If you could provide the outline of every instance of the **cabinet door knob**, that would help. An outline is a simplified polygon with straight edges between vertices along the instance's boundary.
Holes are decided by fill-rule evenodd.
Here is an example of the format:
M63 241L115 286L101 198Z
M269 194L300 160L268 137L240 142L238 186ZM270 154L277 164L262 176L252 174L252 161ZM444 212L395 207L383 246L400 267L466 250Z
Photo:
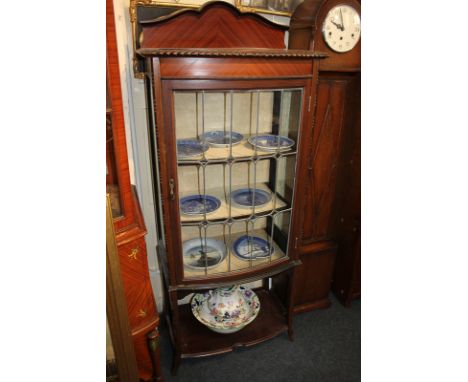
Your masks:
M175 183L173 178L172 177L169 181L170 199L173 200L175 199L175 193L174 191L175 187Z

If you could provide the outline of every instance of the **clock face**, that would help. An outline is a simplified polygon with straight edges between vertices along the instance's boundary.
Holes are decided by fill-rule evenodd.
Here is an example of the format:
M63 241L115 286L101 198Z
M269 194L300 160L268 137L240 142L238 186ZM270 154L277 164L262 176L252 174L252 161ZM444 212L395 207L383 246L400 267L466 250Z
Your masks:
M337 5L329 11L324 21L322 30L325 42L333 50L340 53L347 52L353 49L359 40L361 31L360 16L354 8L348 5Z

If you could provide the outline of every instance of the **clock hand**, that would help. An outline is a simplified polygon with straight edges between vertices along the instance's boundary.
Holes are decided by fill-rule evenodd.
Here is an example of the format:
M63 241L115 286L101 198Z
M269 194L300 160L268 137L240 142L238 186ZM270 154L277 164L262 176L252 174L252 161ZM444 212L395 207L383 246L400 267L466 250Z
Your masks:
M330 20L332 24L333 23L338 29L343 30L343 26L339 24L332 20Z
M340 10L341 26L341 31L344 31L345 30L344 25L344 23L342 13L342 9L340 6Z

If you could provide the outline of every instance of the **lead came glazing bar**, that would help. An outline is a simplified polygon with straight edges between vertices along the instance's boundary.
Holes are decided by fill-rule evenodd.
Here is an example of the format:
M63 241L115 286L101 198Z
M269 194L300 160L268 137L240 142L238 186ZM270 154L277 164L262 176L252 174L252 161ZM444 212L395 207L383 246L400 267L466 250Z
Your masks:
M228 224L229 231L227 248L226 249L228 256L228 272L232 271L231 270L231 257L232 239L232 224L231 220Z
M233 125L233 92L231 89L230 94L230 125L229 144L229 160L232 159L232 137L233 129L232 131Z
M220 164L227 163L231 161L235 163L247 162L253 159L250 157L233 157L230 161L229 158L223 159L217 159L195 160L186 160L184 159L179 161L179 165L184 166L195 165L203 163L210 164ZM291 151L289 152L281 152L279 153L273 152L270 154L266 153L259 156L259 160L273 158L276 156L284 157L291 156L295 156L297 153L297 151Z
M204 257L205 267L205 275L207 275L208 271L208 258L207 254L208 250L207 243L207 228L206 224L203 228L204 234L204 245L202 248L202 256Z
M251 234L247 233L247 238L249 245L249 267L252 268L252 257L254 244L253 246L253 240L254 224L252 220L248 220L250 221L247 221L247 225L251 225L251 229L250 230Z
M273 208L271 220L271 230L269 242L270 253L269 254L269 261L271 264L272 249L274 232L275 220L277 213L276 208L277 192L278 174L279 162L279 158L274 158L275 164L275 179L273 194Z
M204 202L203 209L203 219L205 223L207 221L206 212L207 207L206 200L206 173L205 166L206 168L206 163L204 163L206 160L205 153L206 152L202 150L203 163L200 165L202 166L203 186L203 204ZM204 137L205 129L204 125L205 123L205 93L206 92L202 91L202 137ZM205 238L206 240L206 235Z
M275 223L276 213L271 216L271 229L269 241L269 254L268 259L269 257L269 262L270 264L272 260L273 246L273 239Z
M256 129L255 138L256 140L258 135L259 119L259 114L260 98L260 94L259 90L256 90L257 101L256 102ZM257 157L258 153L258 150L257 145L254 145L254 157Z
M201 136L202 138L201 140L199 135L197 138L200 142L200 143L202 146L204 141L202 140L205 136L205 91L202 91L202 132ZM205 150L203 150L203 145L202 147L202 159L204 163L206 160Z
M256 180L257 158L257 147L255 144L255 153L253 161L254 169L253 189L252 202L252 216L255 216L255 207L256 185ZM255 137L258 137L259 124L260 112L259 114L260 100L260 92L261 91L257 90L257 100L256 121L256 132Z
M206 163L203 163L200 165L202 166L203 188L203 222L204 226L203 227L205 247L202 254L204 256L205 264L205 274L206 276L208 271L207 254L207 244L206 246L207 238L207 229L208 225L206 224L207 220L207 214L206 209L207 211L206 192ZM205 129L205 93L203 90L202 93L202 137L204 137ZM205 151L202 148L202 157L204 162L206 161ZM196 138L200 139L199 137Z
M277 143L277 153L281 152L280 151L280 134L282 126L282 113L283 109L282 105L283 99L283 90L281 90L280 93L280 110L278 118L278 124Z
M229 223L229 219L226 219L222 220L211 221L201 222L197 221L189 222L181 222L181 226L188 227L192 226L197 226L203 223L206 225L214 225L227 224ZM252 220L252 216L246 216L248 217L241 218L237 218L236 217L235 222L243 222L247 221ZM273 210L266 214L262 214L260 217L262 218L266 218L272 216L279 211L273 211ZM293 209L289 208L285 208L287 209L282 209L278 212L284 213L289 212Z
M196 121L196 133L197 139L200 135L199 130L199 115L198 111L199 105L199 92L196 92L195 95L195 101Z
M228 204L228 208L229 234L229 240L228 238L229 245L227 249L228 253L228 272L232 271L231 270L231 260L232 252L231 254L232 240L232 199L231 195L232 191L232 168L233 164L232 159L232 136L233 114L233 93L231 90L230 117L230 135L231 137L229 146L230 150L228 161L229 171L229 200L225 200ZM222 180L225 182L225 179Z

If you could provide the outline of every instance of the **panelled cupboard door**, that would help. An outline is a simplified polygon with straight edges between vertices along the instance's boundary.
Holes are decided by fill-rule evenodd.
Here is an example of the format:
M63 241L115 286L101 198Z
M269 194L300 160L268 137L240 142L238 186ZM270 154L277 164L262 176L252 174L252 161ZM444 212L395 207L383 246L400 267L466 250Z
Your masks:
M352 97L355 79L353 76L340 74L325 74L318 81L317 96L317 105L315 121L311 130L312 138L312 147L308 161L308 170L306 182L306 197L304 203L304 215L302 229L302 241L306 243L332 239L333 212L336 190L338 163L339 163L344 130L347 124L347 119L343 117L353 112L354 103Z

